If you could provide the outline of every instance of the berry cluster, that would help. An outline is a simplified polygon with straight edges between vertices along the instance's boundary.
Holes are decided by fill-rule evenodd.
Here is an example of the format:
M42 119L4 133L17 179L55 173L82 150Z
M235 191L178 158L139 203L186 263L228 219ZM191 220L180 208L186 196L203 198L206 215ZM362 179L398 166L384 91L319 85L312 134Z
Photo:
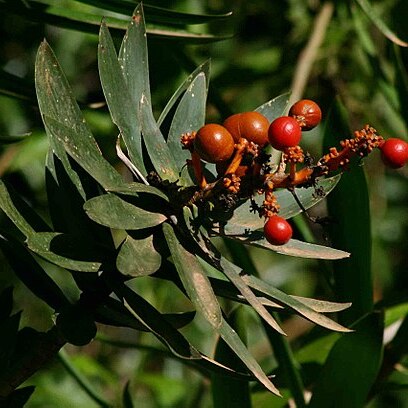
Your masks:
M227 118L222 124L206 124L197 131L182 135L181 140L183 147L191 152L191 158L188 162L193 168L199 189L195 196L202 200L208 200L229 195L239 198L250 198L255 192L264 194L265 198L262 205L254 210L266 219L264 230L265 237L272 245L283 245L292 238L292 229L289 223L279 215L279 205L274 194L274 189L281 188L307 187L315 185L316 178L334 171L346 169L352 157L366 157L374 148L379 148L384 164L394 169L404 166L408 161L408 143L400 139L392 138L385 140L369 125L354 133L354 137L340 142L340 150L333 146L314 166L309 155L304 153L299 145L303 132L313 129L321 122L322 114L320 107L314 101L303 99L292 105L287 116L281 116L271 122L259 112L247 112L235 114ZM282 160L277 169L272 170L269 160L270 156L264 150L269 144L275 149L282 152ZM202 161L216 164L218 176L216 182L208 183L204 175ZM296 168L300 164L304 164L301 169Z

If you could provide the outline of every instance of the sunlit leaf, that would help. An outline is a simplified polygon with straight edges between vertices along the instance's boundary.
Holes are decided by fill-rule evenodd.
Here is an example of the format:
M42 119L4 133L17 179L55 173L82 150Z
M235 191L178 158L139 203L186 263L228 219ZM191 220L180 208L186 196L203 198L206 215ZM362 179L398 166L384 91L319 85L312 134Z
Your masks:
M101 266L101 262L86 260L83 259L92 257L92 253L88 247L76 237L65 234L50 232L39 232L28 235L27 244L30 249L37 254L48 261L66 269L83 272L97 272Z
M151 212L138 207L125 201L114 194L109 193L90 199L84 204L84 208L89 217L99 224L104 225L111 228L120 229L135 230L147 228L157 225L165 221L167 217L163 214Z
M142 32L144 26L137 25L134 17L130 25L121 48L122 54L119 61L117 56L113 41L105 22L101 25L99 37L98 58L98 64L101 82L104 93L113 122L117 125L126 145L133 164L143 173L146 173L142 157L141 136L141 127L138 109L142 95L148 85L149 78L146 73L147 57L143 51L137 52L137 50L146 48L145 39ZM142 34L143 42L139 42ZM139 21L144 17L139 16Z
M197 258L182 246L172 228L169 224L164 223L163 228L164 234L172 256L173 260L185 289L190 299L194 304L199 312L204 316L207 321L214 329L218 329L221 325L222 319L221 309L207 276Z
M305 242L294 239L292 239L284 245L272 245L265 239L262 232L258 231L255 231L247 236L225 236L239 241L246 245L249 245L261 248L269 249L281 254L297 257L315 259L336 260L350 257L350 253L324 246Z
M40 45L37 54L35 68L35 83L39 108L43 118L47 117L55 121L59 121L71 129L71 132L79 133L86 138L92 137L90 131L85 123L81 112L66 78L53 52L45 40ZM71 167L64 147L61 143L48 128L47 124L45 123L51 149L61 161L67 173L83 197L84 197L84 192L77 174Z
M279 117L283 115L285 110L287 107L289 101L290 93L285 93L263 104L257 108L255 110L265 116L270 122Z
M284 331L281 328L276 321L266 309L262 303L255 295L245 281L241 278L240 273L243 271L238 267L224 258L221 258L220 263L220 269L225 275L233 284L238 290L245 299L264 320L272 327L282 335L285 335ZM214 268L202 259L198 258L201 264L207 269L211 269Z
M167 144L171 152L177 163L184 164L191 156L189 151L182 148L180 139L182 134L190 132L196 131L203 126L205 122L206 104L206 79L204 73L199 73L187 89L182 98L173 117L168 136ZM187 185L191 185L192 182L188 172L182 172L181 178Z
M251 202L248 200L241 205L235 210L233 215L224 228L225 235L245 235L250 230L263 229L265 220L257 214L251 211ZM337 175L329 178L319 180L316 187L300 188L295 189L295 193L305 209L307 209L317 204L331 192L339 181L341 176ZM290 218L302 212L292 193L285 189L281 189L274 192L280 207L279 215L285 219ZM264 198L262 195L258 195L253 198L258 205L262 205ZM322 195L316 193L316 188L321 190L326 194Z
M167 103L160 116L157 122L160 127L173 107L178 101L181 96L187 89L195 78L201 73L205 74L206 84L206 88L208 92L210 69L210 60L207 60L202 64L197 67L186 79L178 88Z
M323 327L340 332L350 332L351 330L339 324L334 321L310 308L307 304L303 303L297 297L297 299L290 296L276 288L267 282L255 277L251 275L246 275L242 277L250 287L259 291L265 295L270 297L275 301L293 310L307 319Z
M161 256L154 247L153 242L153 235L143 239L134 239L128 235L121 247L116 260L116 265L119 271L124 274L135 277L151 275L160 267L161 261Z

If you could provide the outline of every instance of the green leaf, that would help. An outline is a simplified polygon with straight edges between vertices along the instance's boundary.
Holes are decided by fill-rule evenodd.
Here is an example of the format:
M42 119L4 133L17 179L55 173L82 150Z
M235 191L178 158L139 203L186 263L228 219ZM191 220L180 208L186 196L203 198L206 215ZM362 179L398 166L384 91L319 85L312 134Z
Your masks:
M198 260L193 254L187 251L179 241L172 227L168 224L164 222L163 227L164 234L172 256L173 261L185 289L190 299L194 304L196 308L204 317L211 327L217 330L222 323L222 315L220 306L211 286L208 278Z
M294 239L292 239L284 245L278 246L270 244L264 237L262 231L255 231L246 237L242 236L225 236L241 242L246 245L249 245L261 248L269 249L281 254L298 257L314 259L337 260L350 257L350 253L324 246L308 243Z
M92 137L90 131L86 125L81 112L66 78L52 50L44 40L40 46L37 54L35 68L35 83L39 107L42 117L47 117L54 121L60 121L70 128L72 133L78 133L86 138ZM47 123L44 123L49 140L51 149L61 161L67 173L80 193L84 198L84 192L78 176L72 169L63 145L54 135L52 131L48 128Z
M368 0L355 0L362 9L373 23L383 34L386 37L391 41L396 44L403 47L408 47L408 43L398 38L395 33L392 32L380 16L376 12Z
M67 342L77 346L83 346L89 343L96 336L97 328L95 324L93 315L86 309L78 305L70 305L62 310L58 315L56 321L56 325L63 335Z
M114 194L108 193L88 200L84 205L84 208L89 217L96 222L100 224L108 227L117 229L134 230L142 229L152 227L161 223L168 219L165 215L148 211L127 202Z
M121 273L134 277L137 277L150 275L157 271L161 264L161 254L155 250L153 243L153 234L143 239L134 239L128 235L121 247L116 260L116 266Z
M232 14L231 12L223 14L194 14L181 12L151 5L144 4L143 7L146 18L151 22L162 23L174 25L184 25L201 24L216 20L221 20L227 18ZM83 3L91 5L118 13L129 15L133 10L136 2L125 0L76 0Z
M26 220L16 208L11 196L4 183L0 178L0 207L8 217L25 236L27 236L34 233L34 229Z
M167 117L167 116L172 109L179 100L181 96L188 88L198 75L202 72L205 76L206 82L206 92L208 92L210 72L210 60L207 60L202 64L197 67L186 79L178 88L167 103L160 116L157 122L160 127Z
M270 381L254 358L246 348L237 334L222 317L220 306L211 287L208 277L204 272L197 258L185 249L179 241L172 227L168 224L164 222L163 229L165 237L172 255L173 260L188 295L190 299L194 304L197 309L204 317L214 330L220 334L224 340L238 356L254 375L267 389L276 394L280 395L278 390Z
M60 27L96 34L99 28L101 19L105 16L101 14L83 12L66 7L62 7L54 6L54 2L42 0L24 0L29 6L28 8L23 6L19 3L15 2L0 3L0 11L15 14L30 21L35 21ZM151 26L147 28L147 32L150 37L161 40L171 40L179 43L198 44L204 44L231 38L231 35L214 35L202 33L195 33L185 30L172 28L168 26L165 28ZM122 19L113 17L106 17L105 20L110 27L116 30L126 30L128 22ZM51 4L45 8L44 4Z
M175 159L166 143L153 115L152 109L150 104L148 98L143 95L140 104L140 113L142 121L142 131L143 139L151 161L156 171L161 178L173 182L178 180L179 176L179 168Z
M359 408L364 406L369 392L377 376L382 358L383 318L381 313L376 312L368 315L353 325L355 332L344 335L336 342L329 355L313 389L313 394L309 406L313 408L325 407L342 407Z
M290 93L285 93L263 104L254 110L264 115L270 122L278 117L282 116L284 112L288 105Z
M90 133L86 134L69 127L69 123L65 124L54 120L48 117L44 117L46 125L53 136L64 148L67 152L80 166L106 189L121 187L124 183L120 175L107 160L103 158L102 154L93 137Z
M274 318L270 314L266 309L262 303L256 296L240 275L243 270L226 259L222 257L220 261L220 267L213 269L219 270L231 281L245 299L253 308L271 327L282 335L286 335ZM206 270L214 268L206 262L201 258L197 258Z
M145 325L161 341L175 354L181 358L192 359L199 359L201 358L199 354L188 342L179 331L176 330L168 321L164 319L161 313L159 312L144 299L124 284L112 283L112 287L117 295L125 300L125 305L131 313Z
M313 310L306 304L301 302L300 298L295 298L290 296L276 288L267 282L250 275L246 275L242 278L251 288L256 290L280 304L293 310L297 313L316 324L334 331L343 332L350 332L351 330L346 328L325 316Z
M363 167L354 165L351 171L344 173L335 190L329 195L327 202L329 217L335 221L328 225L329 236L334 247L352 253L350 258L338 261L332 264L335 287L334 291L339 301L352 302L352 306L348 310L341 314L341 321L345 324L350 324L365 314L371 311L373 307L373 294L371 268L371 247L370 210L368 190ZM343 106L337 101L328 115L324 132L324 150L328 151L329 147L338 145L339 141L336 137L340 138L351 133L347 123L346 115Z
M0 246L8 261L17 276L37 297L41 299L54 309L59 310L69 303L64 294L58 286L47 274L22 244L10 236L5 239L6 233L2 230L0 238Z
M79 237L73 235L49 232L32 233L27 239L27 244L29 249L48 261L54 264L67 269L82 272L97 272L101 265L100 259L101 255L101 249L98 251L88 245Z
M229 346L237 355L254 375L269 391L279 396L280 396L279 391L264 373L258 363L247 349L242 341L238 335L224 319L222 319L222 325L217 330L223 339Z
M141 193L153 194L169 202L169 198L160 190L154 187L150 186L140 183L134 182L130 182L132 183L127 183L119 187L115 187L107 188L107 191L120 194L132 196L137 196Z
M180 139L181 135L185 133L196 131L204 125L205 121L207 91L205 74L200 72L188 87L179 104L173 118L168 135L167 144L172 154L176 161L181 166L186 163L187 159L191 158L190 152L182 147ZM184 180L184 184L189 185L193 184L188 172L183 172L180 178Z
M248 381L244 381L240 379L220 375L213 373L211 377L211 388L214 407L224 407L247 408L251 408L251 394ZM227 344L219 337L215 351L215 359L236 369L242 371L243 364ZM244 311L242 307L237 307L229 314L227 319L232 328L237 332L241 339L245 342L246 338L247 327L245 319Z
M306 305L315 311L319 313L332 313L342 311L350 307L352 302L342 303L332 302L315 299L297 296L289 295L293 298Z
M131 159L140 172L146 173L142 157L141 132L141 126L138 111L140 102L143 92L149 92L149 78L147 72L147 61L146 40L144 36L144 24L136 24L135 16L131 22L122 44L120 60L117 56L113 41L105 22L101 26L99 35L98 62L100 77L103 90L113 121L117 126L124 140ZM139 20L143 21L143 17L139 16ZM139 8L135 12L140 13Z
M264 224L264 220L256 213L251 212L251 204L249 199L237 208L236 208L232 217L225 226L224 230L227 235L243 235L249 230L263 229ZM332 177L319 180L316 187L300 188L295 189L295 193L305 209L307 209L317 204L331 192L340 180L340 174ZM275 195L281 207L279 215L285 219L290 218L302 212L302 210L299 206L294 198L292 193L285 189L275 191ZM253 198L258 205L261 205L264 199L262 195L258 195ZM320 188L324 191L325 196L316 194L316 188Z

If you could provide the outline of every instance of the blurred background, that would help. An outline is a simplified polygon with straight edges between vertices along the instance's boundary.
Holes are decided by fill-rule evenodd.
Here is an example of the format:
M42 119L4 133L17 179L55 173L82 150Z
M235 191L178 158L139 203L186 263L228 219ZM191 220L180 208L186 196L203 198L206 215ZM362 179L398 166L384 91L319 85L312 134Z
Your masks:
M150 0L148 4L188 13L218 15L233 12L224 18L195 25L150 21L147 13L148 28L155 32L170 30L168 36L148 35L150 74L154 110L157 118L176 88L195 67L211 58L211 73L207 122L221 122L231 113L250 110L281 94L292 90L295 100L304 97L319 102L325 118L336 98L340 99L348 112L351 129L358 130L368 123L386 137L397 137L407 140L408 78L408 49L396 45L385 37L354 1L291 0L275 2L264 0L243 1L213 0ZM48 144L37 106L34 85L34 67L37 48L44 37L51 44L104 154L113 163L119 164L114 150L117 131L110 118L99 82L97 62L98 24L103 15L126 22L127 16L74 0L46 1L0 1L0 177L7 180L47 220L47 207L44 182L44 165ZM159 346L152 336L141 333L136 338L125 330L101 327L100 338L84 348L65 347L77 369L108 399L118 399L128 379L138 407L211 407L208 381L191 369L154 351ZM408 211L408 168L390 172L382 165L377 152L364 162L370 193L371 224L373 239L372 264L375 300L387 306L408 301ZM316 261L291 258L265 251L251 249L250 255L262 278L291 294L334 299L323 272L325 266ZM27 407L98 407L77 385L59 360L29 380L38 386ZM0 289L11 285L15 286L15 309L23 311L22 324L46 331L54 317L51 310L35 297L16 279L5 260L1 258ZM404 0L372 0L373 9L400 39L408 41L408 3ZM140 277L136 284L151 303L167 312L185 309L184 299L165 284ZM248 346L266 370L273 368L272 354L255 314L247 313ZM184 332L203 350L211 354L215 339L207 336L204 322L197 318ZM399 391L384 393L370 403L370 407L408 407L408 393ZM308 235L306 239L329 245L324 227L309 224L305 218L297 219L298 235ZM323 124L303 137L302 146L318 159L322 151ZM312 326L299 319L287 319L284 326L294 344L301 344L301 338ZM260 389L252 395L255 407L279 407L285 404ZM69 277L56 268L52 273L73 300L78 296ZM193 35L177 41L171 34L172 30L182 30ZM312 210L312 215L325 216L325 203ZM114 31L119 45L123 32L119 26ZM93 24L82 20L84 14L94 16ZM112 338L123 343L118 348L111 344ZM8 222L1 214L0 222L6 226ZM139 347L125 347L129 342ZM337 135L344 139L352 135ZM219 245L228 251L220 240Z

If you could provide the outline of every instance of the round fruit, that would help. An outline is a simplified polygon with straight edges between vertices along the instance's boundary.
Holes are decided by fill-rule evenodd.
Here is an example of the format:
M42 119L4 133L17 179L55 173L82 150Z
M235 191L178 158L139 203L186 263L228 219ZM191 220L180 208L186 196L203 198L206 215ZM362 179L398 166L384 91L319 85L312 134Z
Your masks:
M206 161L211 163L215 163L228 160L232 155L234 151L234 139L227 129L220 125L216 124L207 124L199 129L194 140L194 148L201 158Z
M381 153L381 157L384 164L391 168L397 169L403 167L408 161L408 143L398 138L390 138L385 141L380 147Z
M322 113L320 108L317 103L312 100L304 99L297 102L290 108L289 112L289 116L293 116L298 122L303 130L308 130L312 129L317 126L320 122L322 117Z
M238 142L240 138L244 138L251 142L255 143L262 147L268 143L268 132L269 122L266 117L258 112L252 111L254 112L247 112L235 114L229 117L224 121L223 125L232 135L235 141Z
M293 233L292 228L288 222L284 218L274 215L268 219L264 226L264 234L267 241L273 245L283 245L288 242L291 238Z
M297 146L301 139L301 128L297 120L292 117L288 116L281 116L276 119L270 124L268 132L269 141L273 148L280 150L284 150L285 148Z

